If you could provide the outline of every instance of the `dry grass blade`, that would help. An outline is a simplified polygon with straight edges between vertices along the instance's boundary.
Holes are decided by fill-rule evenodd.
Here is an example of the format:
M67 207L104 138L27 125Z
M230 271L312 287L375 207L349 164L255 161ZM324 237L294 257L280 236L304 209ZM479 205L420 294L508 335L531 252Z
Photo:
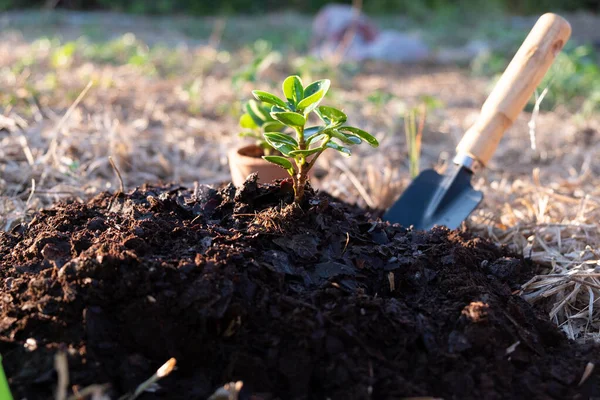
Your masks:
M47 156L50 155L56 163L57 161L57 149L58 141L61 130L65 124L69 119L74 111L86 95L93 85L93 81L89 81L88 83L75 100L67 110L56 126L53 130L53 137L48 150Z
M355 187L358 192L369 207L374 208L377 206L361 182L353 172L340 160L335 160L334 165L346 174L348 178L352 183Z
M119 183L119 191L120 193L124 193L124 185L123 180L121 174L112 157L113 156L109 156L108 158L110 164L114 171L116 176L117 176Z
M146 391L153 389L158 381L171 373L175 369L176 363L176 358L171 358L164 364L148 379L139 385L136 389L133 394L127 394L119 398L119 400L133 400L137 398L141 395Z
M26 202L25 207L28 208L35 193L36 188L35 183L35 179L32 178L31 181L31 188L30 193L28 197Z
M537 151L536 128L536 120L539 114L540 108L541 103L548 92L550 86L548 86L538 95L537 90L535 93L535 97L536 99L531 117L528 123L531 149L535 152Z
M238 381L236 382L231 382L226 384L222 387L216 390L207 400L238 400L239 394L243 386L243 381Z
M26 137L22 134L20 135L19 136L19 144L21 145L23 152L26 157L27 161L30 166L33 166L35 163L35 159Z
M505 355L507 355L507 356L513 353L517 348L520 344L521 342L522 341L518 340L506 349Z
M537 276L522 286L522 295L527 301L534 302L548 298L554 303L548 315L562 327L570 338L584 340L597 338L600 327L600 314L594 305L600 294L600 251L596 250L600 247L600 205L594 199L599 195L596 187L586 186L586 192L582 191L579 176L585 174L587 155L584 155L581 172L572 179L555 181L548 187L542 183L541 170L535 169L530 186L523 181L511 185L496 185L493 189L516 197L511 203L509 212L485 221L476 215L472 220L471 227L496 241L506 244L547 268L542 275ZM501 193L486 190L486 202L494 203Z

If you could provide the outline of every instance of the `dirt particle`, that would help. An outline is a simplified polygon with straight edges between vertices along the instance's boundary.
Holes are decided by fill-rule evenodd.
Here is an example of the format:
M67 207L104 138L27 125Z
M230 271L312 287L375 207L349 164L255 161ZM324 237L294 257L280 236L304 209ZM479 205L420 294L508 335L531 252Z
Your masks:
M91 231L102 231L106 229L107 227L105 219L104 219L100 217L94 217L88 222L87 226L87 230L88 229Z
M63 242L56 243L46 243L42 249L41 254L45 260L53 261L61 258L65 256L69 253L70 247L69 243Z
M470 321L474 323L485 322L487 318L489 308L488 304L478 301L474 301L476 302L472 302L463 309L461 313L464 316Z

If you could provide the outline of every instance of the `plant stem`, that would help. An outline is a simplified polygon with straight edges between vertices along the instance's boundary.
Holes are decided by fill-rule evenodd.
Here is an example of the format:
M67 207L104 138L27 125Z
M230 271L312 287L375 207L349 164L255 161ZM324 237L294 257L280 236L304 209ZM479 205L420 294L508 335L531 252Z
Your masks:
M295 193L294 202L298 203L298 204L302 202L304 195L304 188L306 183L307 177L307 173L309 169L304 156L295 159L298 169L297 177L293 177L294 189L294 195ZM296 130L299 148L301 150L305 150L307 146L304 137L304 127L298 127Z
M321 150L314 155L310 162L306 163L305 161L299 168L298 181L294 180L295 188L295 202L299 204L302 200L304 195L304 188L308 177L308 173L314 165L316 161L326 148L325 146L329 139L326 139L322 144Z
M308 171L306 162L299 166L298 176L294 183L295 183L294 191L295 193L294 203L301 203L304 197L304 192L305 186L307 179L307 173Z
M304 137L304 127L299 127L296 129L299 147L300 150L304 150L306 149L306 145Z
M297 189L298 185L298 174L293 174L291 175L293 182L293 187L295 195L296 198Z

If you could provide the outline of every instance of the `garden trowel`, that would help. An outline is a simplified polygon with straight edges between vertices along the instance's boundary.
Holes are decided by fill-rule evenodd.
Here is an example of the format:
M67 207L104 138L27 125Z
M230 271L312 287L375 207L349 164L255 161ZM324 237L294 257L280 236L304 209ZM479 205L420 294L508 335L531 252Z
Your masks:
M484 104L476 122L465 134L457 146L453 164L442 176L433 170L426 170L416 177L400 197L385 214L383 218L393 223L399 223L407 227L412 225L416 229L429 229L436 225L444 225L452 229L457 228L481 202L483 194L472 187L471 182L473 174L486 165L491 158L504 133L512 124L523 109L548 70L556 56L570 37L571 28L568 22L558 15L547 13L540 17L508 66Z

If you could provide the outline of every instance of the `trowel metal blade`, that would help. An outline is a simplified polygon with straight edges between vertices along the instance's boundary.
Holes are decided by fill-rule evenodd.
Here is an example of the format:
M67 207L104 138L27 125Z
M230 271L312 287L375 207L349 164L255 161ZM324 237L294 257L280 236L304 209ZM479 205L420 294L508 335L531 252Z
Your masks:
M451 229L457 228L479 204L483 198L483 194L473 188L471 184L472 172L464 167L453 165L445 174L441 175L433 170L426 170L414 179L401 196L386 213L383 218L393 223L398 223L407 227L412 225L416 230L427 230L436 225L444 225Z

